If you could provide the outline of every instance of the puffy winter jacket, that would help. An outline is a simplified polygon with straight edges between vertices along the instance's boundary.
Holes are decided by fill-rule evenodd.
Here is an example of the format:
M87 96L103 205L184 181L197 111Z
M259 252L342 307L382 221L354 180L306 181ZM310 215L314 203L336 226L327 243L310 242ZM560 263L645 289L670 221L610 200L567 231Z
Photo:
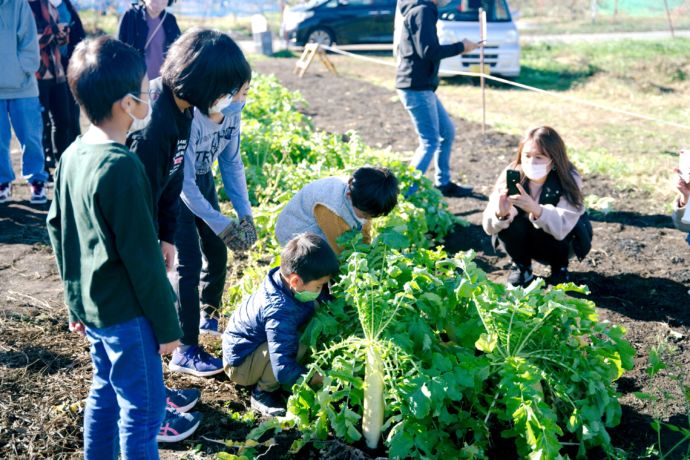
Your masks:
M262 344L268 341L268 347L272 369L277 380L282 384L292 384L307 370L296 361L299 345L300 329L315 313L315 302L302 303L297 301L288 287L283 282L279 268L274 268L269 273L258 290L245 301L235 310L230 319L222 338L223 362L233 367L238 366Z

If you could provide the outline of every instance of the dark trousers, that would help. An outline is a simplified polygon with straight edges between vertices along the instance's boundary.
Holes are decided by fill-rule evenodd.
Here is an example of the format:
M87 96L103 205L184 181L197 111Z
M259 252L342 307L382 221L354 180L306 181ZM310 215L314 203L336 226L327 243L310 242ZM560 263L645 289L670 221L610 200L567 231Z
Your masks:
M178 299L177 308L183 334L181 341L184 345L197 345L199 336L200 314L200 304L208 305L207 314L213 314L220 306L226 278L227 248L221 239L181 201L175 240L177 255L175 273L170 277ZM201 192L215 210L219 208L212 172L195 178Z
M509 227L498 234L498 238L505 250L514 262L520 265L527 266L534 260L549 266L553 269L567 268L570 249L570 244L567 240L559 241L543 230L535 228L525 213L519 213Z
M43 129L43 144L46 161L45 166L55 166L63 152L76 138L79 132L79 120L74 118L74 101L66 82L56 83L54 79L39 80L39 99L42 107Z

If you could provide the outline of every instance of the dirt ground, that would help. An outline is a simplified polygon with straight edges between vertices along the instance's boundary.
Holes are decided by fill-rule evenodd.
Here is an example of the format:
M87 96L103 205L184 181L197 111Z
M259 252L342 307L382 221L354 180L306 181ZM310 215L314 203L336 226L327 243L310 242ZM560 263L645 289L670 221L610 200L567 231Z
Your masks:
M8 458L66 458L80 454L82 418L79 405L86 396L91 372L86 341L68 332L61 290L44 225L48 206L29 206L27 187L19 187L12 202L0 206L0 456ZM637 214L634 199L620 200L625 191L616 190L606 177L585 177L586 194L617 197L620 211L594 217L595 240L589 258L569 266L575 282L589 285L601 318L626 327L628 339L638 351L634 369L618 381L623 409L622 424L610 432L616 446L638 459L657 438L649 423L657 413L674 423L682 425L686 410L677 386L666 370L652 381L646 374L648 350L663 341L674 349L672 370L687 372L690 367L688 336L690 332L690 270L690 251L683 234L673 229L669 216ZM275 73L288 88L301 91L309 105L305 109L317 127L331 132L358 131L366 143L408 153L416 148L416 138L408 115L393 92L349 78L331 76L317 63L302 80L291 74L294 60L270 60L257 62L254 67L261 73ZM475 198L449 200L452 211L470 222L469 227L456 230L445 242L449 251L476 249L480 265L495 279L504 279L509 262L505 255L494 251L480 224L487 197L499 171L511 160L519 139L491 130L483 138L480 126L454 118L457 131L452 168L460 181L475 186ZM200 457L224 448L212 440L243 439L253 422L241 418L248 406L248 392L222 378L206 379L166 374L168 384L179 387L196 386L203 390L203 399L198 408L206 417L192 440L162 449L163 458ZM321 451L311 450L308 455L323 458L360 458L361 453L333 442ZM635 398L633 392L670 393L677 398L657 404ZM295 433L287 433L277 437L278 445L270 450L268 457L282 458ZM673 441L673 435L663 433L666 449ZM543 267L537 267L537 274L549 275ZM207 344L217 351L217 341Z

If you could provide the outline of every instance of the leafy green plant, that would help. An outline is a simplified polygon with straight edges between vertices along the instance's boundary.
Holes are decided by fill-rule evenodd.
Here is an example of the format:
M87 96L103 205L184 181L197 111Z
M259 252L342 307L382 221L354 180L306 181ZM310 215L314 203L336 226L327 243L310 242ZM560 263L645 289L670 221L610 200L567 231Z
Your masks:
M690 458L690 386L685 383L686 373L682 364L676 363L678 350L660 338L658 344L650 348L648 356L649 364L647 370L647 374L653 382L663 371L677 385L678 391L686 409L687 426L680 426L663 420L664 416L656 406L661 401L674 399L678 396L665 391L660 394L656 394L641 392L635 393L636 397L641 400L650 401L653 405L654 419L651 425L657 436L656 444L648 449L648 457L653 458L666 459L675 458L680 455L684 458ZM674 432L679 434L679 439L671 446L666 449L662 442L662 430ZM685 445L685 453L679 454L682 450Z
M302 435L290 450L296 454L307 442L319 443L334 437L376 450L381 438L390 458L483 458L489 456L496 435L514 441L516 455L534 458L561 458L574 452L583 458L594 445L613 455L615 451L606 429L619 423L621 412L613 382L632 366L633 349L624 339L624 329L598 320L594 304L586 299L587 289L570 284L547 290L539 280L526 289L510 289L489 280L474 262L472 252L449 257L439 244L452 227L461 222L449 212L446 203L430 181L404 163L365 146L354 132L343 137L317 132L296 109L304 102L293 93L288 93L272 77L254 77L252 110L246 113L248 137L242 139L259 236L256 248L245 257L243 276L229 289L230 306L235 305L258 285L270 266L278 263L278 246L273 236L275 220L283 206L304 185L321 177L349 175L355 168L367 163L387 166L394 171L404 192L415 186L418 192L401 199L392 214L374 221L371 244L363 244L361 234L352 231L341 238L341 274L332 288L334 299L319 308L301 337L312 352L307 374L294 387L288 403L288 417L264 422L247 437L258 443L270 431L298 428ZM323 376L323 385L313 389L308 383L316 372Z

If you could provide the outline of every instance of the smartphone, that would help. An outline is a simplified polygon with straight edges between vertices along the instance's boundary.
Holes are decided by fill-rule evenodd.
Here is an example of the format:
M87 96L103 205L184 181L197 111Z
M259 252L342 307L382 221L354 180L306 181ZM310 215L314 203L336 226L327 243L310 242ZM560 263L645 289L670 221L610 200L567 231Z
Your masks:
M520 182L521 173L517 170L508 169L506 172L507 186L508 196L516 195L521 194L516 185Z

